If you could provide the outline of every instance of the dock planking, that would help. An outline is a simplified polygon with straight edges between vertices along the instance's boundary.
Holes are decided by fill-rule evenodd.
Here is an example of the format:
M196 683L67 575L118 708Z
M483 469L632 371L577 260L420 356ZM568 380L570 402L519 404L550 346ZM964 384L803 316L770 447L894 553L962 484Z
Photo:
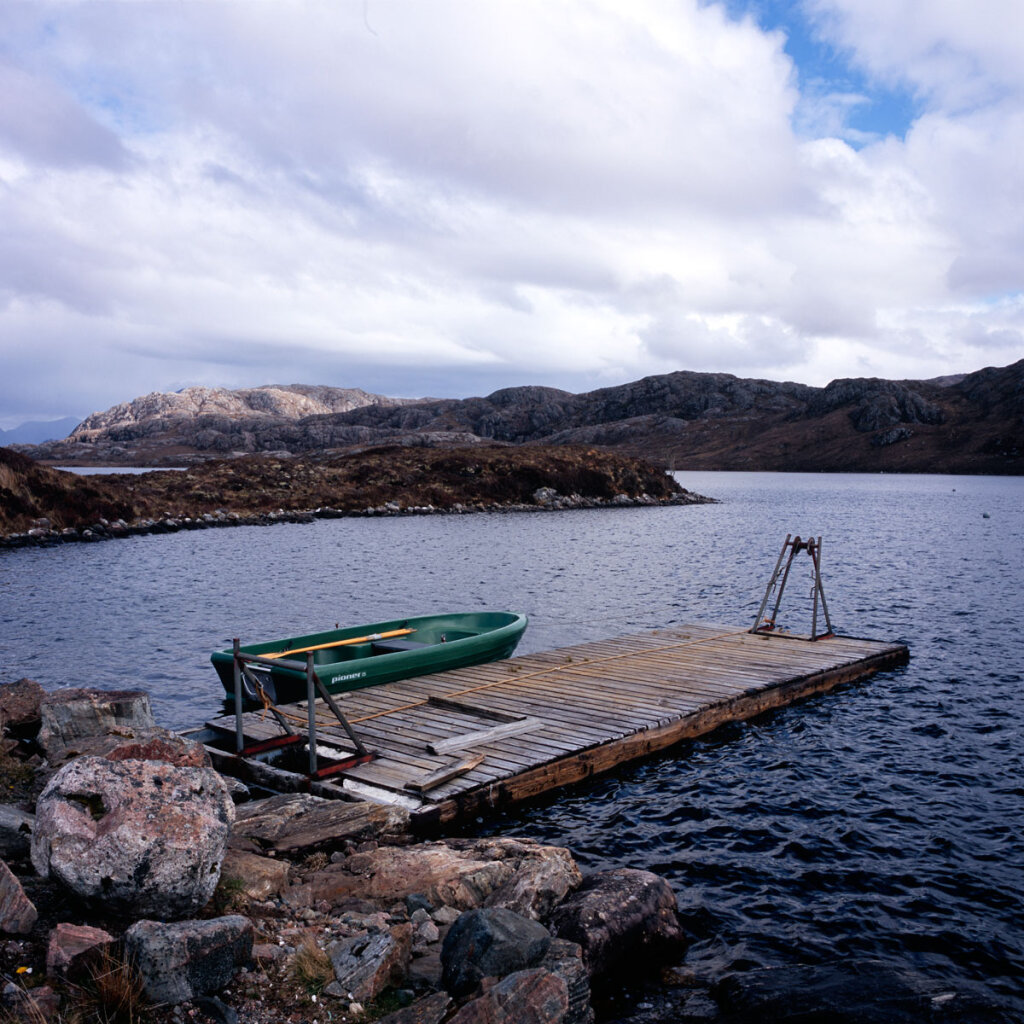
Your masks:
M335 695L337 704L375 758L343 771L315 787L318 793L404 804L420 827L438 827L491 808L527 799L710 732L724 724L748 718L905 663L910 654L904 644L836 636L808 640L783 633L752 633L745 628L700 623L601 640ZM325 759L339 759L352 751L351 742L322 700L315 704L318 748ZM247 745L280 735L280 728L264 710L244 713L243 729ZM215 735L234 736L235 717L228 716L206 723ZM305 732L307 708L305 702L287 706L297 732Z

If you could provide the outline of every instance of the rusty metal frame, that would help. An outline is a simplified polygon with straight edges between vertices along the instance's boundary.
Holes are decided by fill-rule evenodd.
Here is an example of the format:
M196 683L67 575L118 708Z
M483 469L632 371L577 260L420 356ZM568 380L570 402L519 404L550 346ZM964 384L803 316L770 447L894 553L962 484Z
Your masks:
M375 752L368 750L356 734L341 709L326 689L315 670L313 652L307 652L304 662L268 658L244 653L240 649L240 639L233 639L236 755L241 757L306 741L309 754L309 778L318 778L370 761L376 756ZM262 664L304 672L306 679L307 713L307 727L305 737L292 728L263 689L261 682L249 668L250 664ZM318 763L316 717L315 704L317 693L338 720L356 749L356 754L340 763L320 769ZM245 746L243 718L243 678L262 696L264 704L284 731L285 735Z
M821 556L822 536L805 539L788 533L751 629L750 633L770 633L778 629L777 619L787 581L795 558L800 551L807 551L812 561L814 582L811 632L809 638L793 637L813 641L834 635L821 578ZM819 600L825 621L826 632L817 633L819 607ZM774 589L776 593L772 614L767 618L763 618Z

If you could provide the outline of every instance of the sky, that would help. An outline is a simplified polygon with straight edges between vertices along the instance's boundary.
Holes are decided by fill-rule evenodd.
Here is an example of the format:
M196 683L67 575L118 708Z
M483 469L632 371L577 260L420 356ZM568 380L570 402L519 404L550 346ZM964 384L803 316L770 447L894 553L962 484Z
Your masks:
M506 386L541 384L579 392L679 369L820 384L843 377L927 378L1011 363L1024 356L1024 5L1018 0L470 0L2 0L0 15L0 428L100 410L140 395L197 385L326 384L406 397L482 395Z

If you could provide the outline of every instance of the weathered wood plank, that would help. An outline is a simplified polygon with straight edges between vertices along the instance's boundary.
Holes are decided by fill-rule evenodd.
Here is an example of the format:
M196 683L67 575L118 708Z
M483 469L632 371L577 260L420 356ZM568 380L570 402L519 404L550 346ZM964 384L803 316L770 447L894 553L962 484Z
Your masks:
M581 643L575 646L340 694L334 698L364 743L378 751L375 761L346 770L344 777L370 786L366 793L405 792L412 801L423 801L416 815L424 822L442 823L492 804L524 799L715 728L905 661L905 646L842 636L809 642L783 634L751 634L748 629L710 622ZM350 750L351 741L318 700L318 742L337 750ZM263 711L243 715L246 742L271 738L281 730ZM232 717L209 722L211 727L233 737ZM463 748L474 752L453 763L447 755ZM305 702L287 709L305 722Z

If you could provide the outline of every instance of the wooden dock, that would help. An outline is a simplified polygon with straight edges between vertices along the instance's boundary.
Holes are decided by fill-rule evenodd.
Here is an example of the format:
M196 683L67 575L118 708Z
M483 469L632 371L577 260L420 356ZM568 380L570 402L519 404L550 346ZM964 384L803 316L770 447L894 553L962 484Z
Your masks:
M909 658L906 645L836 636L810 641L780 633L754 634L745 628L704 624L678 627L582 644L335 695L335 700L360 739L375 754L371 761L342 770L313 786L320 794L404 804L420 826L433 828L490 808L531 798L737 721L902 664ZM317 747L323 765L353 754L352 743L323 701L316 701ZM242 715L247 746L281 734L281 728L265 710ZM235 716L209 721L204 735L235 741ZM220 753L217 766L246 778L243 759ZM306 702L286 707L298 732L306 733ZM248 777L260 781L260 767L250 760Z

